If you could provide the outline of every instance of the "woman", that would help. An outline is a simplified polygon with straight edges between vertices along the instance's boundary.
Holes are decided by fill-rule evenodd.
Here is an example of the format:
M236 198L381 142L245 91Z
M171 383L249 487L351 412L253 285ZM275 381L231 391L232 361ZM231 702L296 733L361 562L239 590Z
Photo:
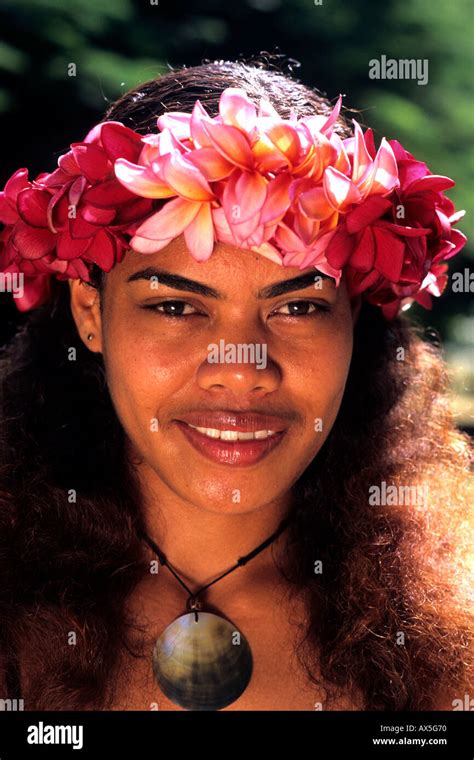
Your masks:
M166 121L168 149L160 154L154 137L137 159L137 137L117 126L95 133L38 188L27 185L24 203L4 200L3 269L24 271L29 289L19 307L30 312L2 358L1 518L2 522L1 658L5 695L24 699L25 709L452 710L472 687L472 620L467 570L469 442L453 425L448 405L446 372L438 347L428 343L398 309L412 297L426 305L427 283L409 275L391 288L389 271L402 245L400 228L387 221L387 200L415 165L399 145L383 143L376 158L368 133L364 139L320 94L276 71L245 63L217 62L171 72L124 95L105 115L141 136L156 132L156 117L167 112L193 113L204 144L212 147L192 164L183 149L188 115ZM277 234L259 240L240 232L258 208L262 180L248 168L248 146L236 132L256 115L244 97L228 87L246 91L251 103L268 102L260 116L309 119L326 184L315 186L294 147L294 132L279 125L260 149L261 166L278 152L281 167L308 183L292 185L305 212L295 239L295 217L273 211L290 189L281 176L266 223L279 225ZM377 243L378 270L369 284L349 245L348 211L360 209L364 199L365 221ZM425 223L406 224L404 252L432 233ZM202 177L213 178L228 208L225 220ZM113 188L102 164L105 149L117 158ZM98 224L102 238L82 257L73 253L95 232ZM231 127L223 137L209 122L220 110ZM387 186L364 185L369 165L379 172ZM441 255L430 271L435 285L446 277ZM93 209L78 228L75 213L89 203ZM278 239L285 253L284 269L270 241ZM452 229L448 249L455 253L463 244ZM44 193L57 228L42 221L46 202ZM69 222L62 206L66 184L69 192ZM391 235L392 246L384 260L383 235ZM202 633L199 655L191 638L197 629ZM216 238L209 240L210 205ZM152 161L162 162L162 174L152 172ZM27 254L26 239L42 253ZM305 239L306 224L318 233ZM230 185L237 174L245 185Z

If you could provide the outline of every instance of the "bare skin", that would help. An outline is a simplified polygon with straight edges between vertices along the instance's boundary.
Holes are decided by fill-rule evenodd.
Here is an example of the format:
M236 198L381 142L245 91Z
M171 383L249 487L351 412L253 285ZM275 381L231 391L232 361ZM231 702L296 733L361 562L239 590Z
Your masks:
M131 252L107 275L102 307L97 290L77 280L70 281L72 312L81 338L90 350L102 352L112 401L127 436L130 459L140 482L146 529L184 580L194 591L217 577L274 532L292 504L291 488L321 448L338 414L352 355L352 334L357 312L348 297L343 280L338 289L330 279L269 298L257 299L257 292L270 285L306 274L319 275L313 268L282 267L257 254L217 242L210 260L198 264L189 254L181 237L159 252L146 256ZM254 655L254 675L244 694L226 709L314 709L321 692L306 682L295 661L294 638L305 614L300 601L288 598L288 589L274 561L286 540L284 535L248 563L211 587L201 599L219 609L245 633ZM210 461L192 447L174 421L187 412L199 410L257 411L282 416L288 429L282 442L260 462L241 467ZM183 613L186 594L171 573L162 567L158 575L151 574L136 590L129 604L152 641L174 618ZM165 698L153 682L149 659L134 664L126 691L115 709L149 709L154 702L162 709L181 709ZM227 344L258 343L267 347L267 365L208 363L208 345L222 340ZM148 266L203 283L223 295L219 298L192 293L142 279L128 282L129 277ZM177 310L142 308L166 301L182 303L176 313L190 315L180 319L165 316ZM144 561L157 559L144 544ZM297 316L287 305L302 301Z
M270 572L269 579L254 590L252 600L247 604L229 597L223 602L222 611L228 619L232 620L245 635L252 650L253 668L251 681L241 696L221 711L287 710L296 711L311 711L327 709L323 690L308 680L298 661L295 651L298 635L304 615L304 608L298 599L290 599L278 585L270 580ZM165 697L155 682L150 664L151 653L156 638L169 623L183 612L183 594L167 588L166 592L154 593L151 583L148 589L143 588L131 598L129 607L139 621L146 626L146 636L142 657L134 659L125 655L121 672L122 676L112 706L112 710L142 710L179 711L184 709ZM363 710L362 696L358 694L351 696L345 694L328 708L334 710Z

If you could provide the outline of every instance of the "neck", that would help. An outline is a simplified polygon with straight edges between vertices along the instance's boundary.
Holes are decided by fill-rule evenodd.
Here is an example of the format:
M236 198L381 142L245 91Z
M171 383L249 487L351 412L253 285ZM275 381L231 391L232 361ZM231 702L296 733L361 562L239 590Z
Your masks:
M217 578L236 564L238 559L250 553L275 532L288 513L292 502L291 492L250 512L236 514L218 513L205 510L182 498L172 491L145 462L134 467L142 502L144 530L179 576L194 593ZM242 597L255 594L268 584L283 584L283 578L275 563L284 549L287 531L283 530L281 534L249 561L206 590L206 599L223 599L229 594L237 594ZM166 584L184 595L187 593L168 569L159 570L163 578L166 574ZM144 540L143 547L145 562L157 559L156 555Z

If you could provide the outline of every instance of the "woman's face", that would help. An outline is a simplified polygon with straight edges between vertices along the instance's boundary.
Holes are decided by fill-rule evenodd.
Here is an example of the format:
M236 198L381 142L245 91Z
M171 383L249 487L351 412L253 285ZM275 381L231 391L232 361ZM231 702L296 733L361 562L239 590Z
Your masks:
M318 452L333 425L341 403L352 354L353 316L344 281L336 288L333 281L311 268L282 267L255 253L217 242L210 260L198 263L191 257L181 236L161 251L147 256L130 251L106 277L101 310L97 293L89 286L70 280L72 310L82 337L93 331L94 341L84 341L89 349L102 352L112 401L128 438L129 450L174 494L209 512L246 513L286 494ZM233 437L238 429L279 431L265 440L217 440L215 430L230 430ZM289 287L286 292L264 292L274 285L306 274L306 285ZM164 273L198 283L191 293L183 281L173 286ZM260 419L251 413L275 416L273 420ZM207 436L187 423L208 429Z

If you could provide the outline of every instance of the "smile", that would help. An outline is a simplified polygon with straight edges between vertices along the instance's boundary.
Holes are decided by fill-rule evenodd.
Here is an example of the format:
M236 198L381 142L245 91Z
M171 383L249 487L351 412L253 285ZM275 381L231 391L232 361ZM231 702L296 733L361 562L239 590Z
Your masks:
M178 420L176 424L194 449L211 461L232 466L250 466L259 462L278 446L287 432L285 431L260 430L243 432L234 430L220 430L212 428L200 428Z
M276 431L268 430L262 430L243 432L232 430L223 430L212 428L207 428L191 425L187 423L191 427L203 434L214 439L218 439L229 441L260 439L265 439L276 433Z

